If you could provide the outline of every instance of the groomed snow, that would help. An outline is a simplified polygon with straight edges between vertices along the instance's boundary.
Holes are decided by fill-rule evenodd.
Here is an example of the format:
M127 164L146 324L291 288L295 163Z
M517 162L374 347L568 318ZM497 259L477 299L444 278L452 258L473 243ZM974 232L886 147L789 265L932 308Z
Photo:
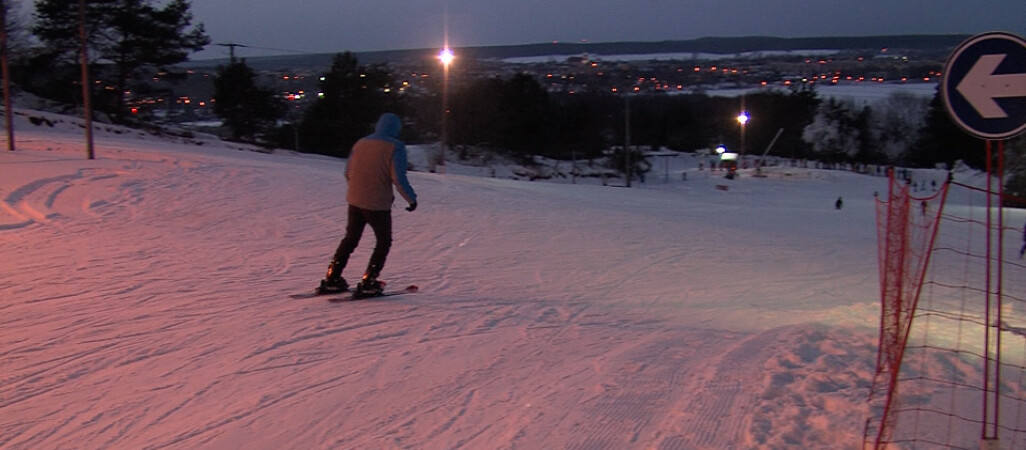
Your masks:
M649 183L632 189L560 182L526 182L482 176L483 169L450 163L445 174L426 173L424 148L411 147L411 182L420 195L420 208L412 214L395 207L395 243L383 276L393 286L420 285L418 294L341 304L287 296L312 289L322 275L344 227L344 160L284 152L261 154L211 140L158 138L111 126L97 132L97 159L87 161L77 120L23 110L16 121L18 151L0 154L0 448L202 448L291 449L340 448L696 448L860 449L879 323L874 192L886 190L885 179L846 172L796 168L770 177L727 179L698 168L698 159L686 154L657 163ZM344 275L352 280L361 274L374 239L368 234ZM53 126L29 124L27 115L49 118Z

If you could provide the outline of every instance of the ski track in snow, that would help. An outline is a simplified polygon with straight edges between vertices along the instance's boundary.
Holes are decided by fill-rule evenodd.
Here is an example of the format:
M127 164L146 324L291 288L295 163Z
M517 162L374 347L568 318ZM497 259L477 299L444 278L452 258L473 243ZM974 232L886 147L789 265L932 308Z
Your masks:
M290 300L287 294L309 290L321 275L344 227L343 161L119 140L101 140L98 160L87 161L65 151L60 136L30 139L48 147L0 156L0 170L13 175L0 185L0 267L0 448L566 448L571 449L858 448L876 340L875 234L869 185L846 195L847 210L831 211L835 191L822 189L822 205L775 204L777 197L738 184L730 201L699 179L677 190L623 189L516 182L451 175L410 174L423 204L417 212L394 211L396 237L385 275L393 285L419 284L421 293L339 304L316 299ZM368 235L344 274L352 279L362 271L373 243ZM764 228L751 227L752 208L761 204ZM794 223L822 225L795 234Z

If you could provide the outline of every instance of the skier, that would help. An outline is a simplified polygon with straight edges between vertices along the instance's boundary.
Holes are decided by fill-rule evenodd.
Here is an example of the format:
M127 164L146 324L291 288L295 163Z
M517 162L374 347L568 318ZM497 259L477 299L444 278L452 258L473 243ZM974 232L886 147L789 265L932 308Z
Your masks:
M843 208L843 201L842 197L839 196L835 203L835 209L839 210Z
M1020 250L1020 253L1019 258L1022 259L1026 253L1026 225L1024 225L1023 245Z
M417 208L417 197L407 178L407 154L405 144L398 139L401 126L401 119L391 112L380 115L375 132L359 140L352 148L346 168L348 215L345 233L329 265L325 279L320 283L319 293L345 292L349 287L342 274L350 256L357 246L366 225L370 225L375 235L376 244L365 272L356 289L356 295L365 296L380 295L383 291L383 284L377 279L384 265L392 243L392 226L391 209L394 199L393 186L409 205L406 210L412 212Z

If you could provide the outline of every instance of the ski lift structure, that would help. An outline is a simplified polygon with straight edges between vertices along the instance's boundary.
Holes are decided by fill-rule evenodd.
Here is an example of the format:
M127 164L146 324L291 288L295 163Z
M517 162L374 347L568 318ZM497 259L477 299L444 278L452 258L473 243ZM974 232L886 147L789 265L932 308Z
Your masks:
M669 163L670 159L679 156L679 152L663 149L659 149L661 150L644 152L643 156L647 158L652 157L661 158L664 163L664 183L669 183Z

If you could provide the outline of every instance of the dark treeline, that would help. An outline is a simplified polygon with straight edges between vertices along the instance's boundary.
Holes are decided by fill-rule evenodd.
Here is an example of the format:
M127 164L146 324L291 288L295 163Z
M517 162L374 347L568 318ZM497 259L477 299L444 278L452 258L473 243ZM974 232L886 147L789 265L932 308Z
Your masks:
M701 94L675 95L660 94L548 93L531 75L519 74L506 79L490 78L472 81L451 93L449 119L450 145L480 146L494 148L523 159L536 155L559 159L596 157L612 147L625 145L629 125L630 145L653 149L664 148L687 151L724 145L733 149L740 149L740 128L736 118L742 108L758 119L745 127L747 152L762 151L781 127L784 131L777 143L779 156L805 157L807 146L802 140L802 129L812 120L818 101L814 93L807 90L759 93L745 96L743 106L738 98L715 97ZM415 139L430 140L431 136L410 136Z
M802 130L813 118L819 101L813 91L805 89L751 94L740 99L694 94L687 95L590 93L550 93L530 75L518 74L507 78L493 77L470 80L453 87L448 100L448 146L457 148L465 146L487 148L526 162L534 155L556 159L597 158L610 148L625 145L628 125L631 146L654 149L663 148L687 151L724 145L732 149L740 149L740 128L736 118L742 107L755 118L745 129L746 151L762 153L779 129L784 129L774 148L776 156L808 157L808 145L802 139ZM398 111L407 119L402 138L413 143L434 143L441 139L441 92L401 96L383 94L366 86L387 86L395 83L383 67L359 66L349 53L336 57L332 70L324 76L322 97L305 112L299 130L299 150L344 157L349 146L368 131L375 115L386 110ZM284 132L278 145L291 149L293 136ZM345 87L339 86L338 79L363 80Z
M761 156L773 142L770 156L812 159L834 163L862 163L918 167L953 166L960 160L978 169L985 166L981 142L954 126L938 97L929 100L902 94L871 105L820 97L812 86L800 84L793 88L755 92L739 97L720 97L700 93L641 93L637 94L548 92L531 74L461 80L448 91L447 146L453 149L475 148L491 150L530 165L533 155L563 160L598 158L625 145L629 128L631 147L641 150L669 149L680 151L694 151L723 145L731 151ZM331 69L321 79L323 95L301 115L297 131L292 124L279 128L277 146L342 157L359 137L369 132L376 116L385 111L396 111L406 119L402 138L410 143L431 144L441 141L442 113L442 89L438 85L418 93L400 93L396 81L384 64L361 65L351 53L336 55ZM742 132L737 116L742 109L752 116ZM1017 148L1022 139L1010 141L1010 148Z

